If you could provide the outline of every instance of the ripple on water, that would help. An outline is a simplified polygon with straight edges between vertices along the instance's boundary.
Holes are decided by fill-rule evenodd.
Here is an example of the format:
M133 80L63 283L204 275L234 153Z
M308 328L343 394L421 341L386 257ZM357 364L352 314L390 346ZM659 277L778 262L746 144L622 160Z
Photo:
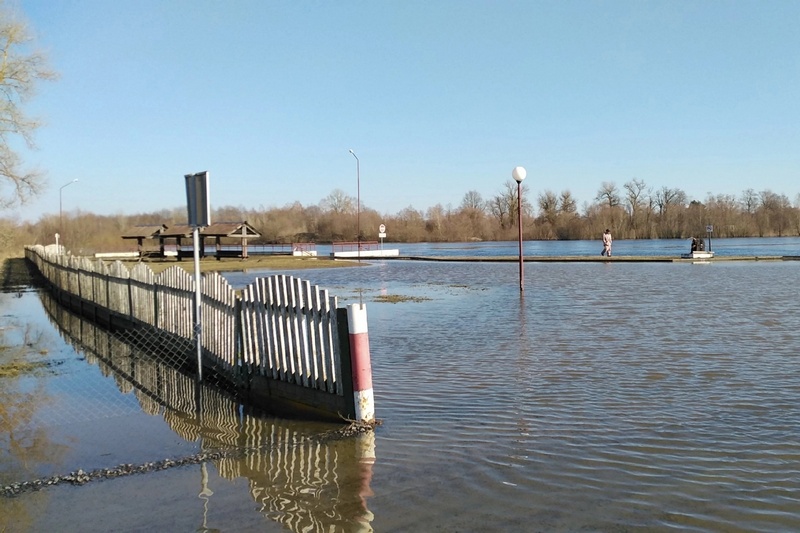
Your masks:
M367 300L377 414L385 423L378 429L371 504L376 530L573 530L800 531L800 401L800 321L793 287L800 286L800 271L795 263L635 264L525 264L525 296L520 297L514 264L391 262L376 268L317 271L316 281L349 291L366 286L372 292L427 297L424 301L381 303Z

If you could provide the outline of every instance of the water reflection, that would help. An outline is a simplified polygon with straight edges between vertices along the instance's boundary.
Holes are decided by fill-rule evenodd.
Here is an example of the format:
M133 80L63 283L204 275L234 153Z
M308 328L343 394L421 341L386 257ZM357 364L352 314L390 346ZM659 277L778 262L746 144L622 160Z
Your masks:
M35 422L38 416L55 404L55 399L42 383L41 376L51 375L58 366L58 360L48 355L52 342L41 327L26 320L29 309L21 309L25 304L20 294L0 293L0 309L5 310L8 298L20 299L14 303L19 312L14 315L4 314L0 317L0 486L40 475L42 464L61 465L68 447L56 439L46 428L38 426ZM12 520L19 529L24 530L34 522L36 511L30 506L12 500L3 505L1 515ZM4 529L3 520L0 520L0 529ZM41 495L39 502L43 501L45 497Z
M484 242L438 243L391 243L386 246L399 249L401 256L435 257L440 256L467 256L471 257L492 256L506 256L512 258L518 256L518 243L514 241ZM718 257L733 256L800 256L800 237L740 238L728 238L720 239L713 237L709 245L715 252ZM614 241L614 256L676 256L690 251L691 238L685 239L647 239L631 240L619 239ZM602 248L599 234L597 239L566 241L523 241L523 253L527 261L534 260L536 256L597 256ZM330 245L318 245L317 249L319 256L327 256L331 253Z
M200 454L215 453L218 458L210 461L224 480L248 479L250 494L263 515L293 531L371 531L372 515L367 507L375 453L374 434L370 432L354 437L340 437L335 425L287 420L250 412L223 391L198 383L192 376L182 373L156 352L146 351L67 311L46 294L41 294L42 302L48 314L69 341L84 353L88 362L98 367L104 375L113 377L120 391L135 395L143 411L152 415L162 416L170 428L188 442L199 442ZM209 505L213 502L214 492L208 485L207 463L202 463L201 489L198 497L203 500L203 529L207 527L206 518Z
M370 313L370 338L377 406L386 422L386 433L380 433L381 467L392 473L373 482L377 530L594 530L796 531L800 526L800 431L800 378L796 370L800 348L800 324L795 287L800 283L800 269L796 262L688 264L526 264L524 298L519 296L516 264L394 262L388 265L314 272L315 283L335 288L344 303L353 287L382 287L390 294L428 298L393 304L376 299L377 289L363 293Z
M525 295L520 299L517 264L429 263L396 261L353 269L317 270L306 274L317 283L335 290L341 302L354 303L362 293L369 310L369 329L376 403L384 424L377 433L380 461L374 466L352 440L329 442L319 435L329 427L250 417L205 394L199 402L187 390L185 406L169 393L147 395L123 379L119 390L132 390L149 411L164 416L177 433L201 443L203 450L241 450L243 454L207 462L208 484L204 486L199 466L187 490L192 502L174 507L193 518L205 508L219 512L227 489L213 471L247 482L249 495L235 494L249 513L253 500L276 527L349 530L373 527L380 531L800 531L800 372L800 315L797 311L798 262L683 264L526 264ZM138 373L151 389L180 388L176 382L164 387L162 377L144 378L148 363L116 364L130 376ZM239 509L219 521L230 531L256 530ZM253 273L231 275L237 285L249 283ZM150 475L151 485L163 480ZM225 509L237 505L230 497Z

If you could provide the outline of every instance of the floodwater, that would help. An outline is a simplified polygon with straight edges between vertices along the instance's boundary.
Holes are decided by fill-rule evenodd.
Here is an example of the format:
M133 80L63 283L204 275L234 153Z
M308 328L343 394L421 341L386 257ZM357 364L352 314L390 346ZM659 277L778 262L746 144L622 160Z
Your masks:
M753 257L800 256L800 237L742 238L716 239L713 235L710 239L705 235L699 235L704 241L706 249L714 251L718 257L747 256ZM519 250L518 242L504 241L500 242L424 243L382 243L383 248L398 249L401 256L445 257L450 256L518 256ZM618 239L613 242L613 254L617 256L669 256L676 257L683 253L689 253L691 246L691 239L666 239L622 240ZM599 255L603 244L598 240L547 241L523 241L523 255L530 260L535 260L535 256L574 256ZM320 255L328 255L331 251L331 246L319 245L315 247Z
M340 303L367 302L376 414L383 422L369 438L327 439L324 432L337 426L251 416L204 390L204 418L174 400L180 390L163 370L153 390L168 391L160 396L129 386L92 353L73 340L64 341L40 294L0 295L7 333L31 323L48 350L42 357L59 362L42 375L13 381L14 397L42 403L11 433L24 443L0 451L1 484L57 474L179 457L210 451L243 451L177 468L74 486L61 485L12 497L0 497L0 519L14 531L203 530L256 531L800 531L800 316L797 301L800 267L797 261L690 263L526 263L524 295L519 293L518 264L386 261L359 268L307 270L299 274L340 296ZM233 286L242 286L265 272L227 274ZM72 323L69 330L87 332L89 326ZM400 303L383 303L384 296L401 296ZM762 255L797 255L794 251Z

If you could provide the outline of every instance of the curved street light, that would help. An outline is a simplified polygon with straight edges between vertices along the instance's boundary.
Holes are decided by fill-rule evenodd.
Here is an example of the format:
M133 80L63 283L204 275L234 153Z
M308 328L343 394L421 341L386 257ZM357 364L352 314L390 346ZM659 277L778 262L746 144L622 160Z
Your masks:
M63 234L63 209L62 192L64 188L75 183L79 181L77 178L73 180L60 187L59 192L59 233Z
M360 239L360 160L351 148L349 151L357 161L357 254L358 262L360 262L360 254L361 250Z
M520 292L524 292L523 271L523 259L522 236L521 209L522 204L521 201L521 184L527 175L525 167L517 166L512 171L512 177L517 182L518 188L518 218L519 240L519 276Z

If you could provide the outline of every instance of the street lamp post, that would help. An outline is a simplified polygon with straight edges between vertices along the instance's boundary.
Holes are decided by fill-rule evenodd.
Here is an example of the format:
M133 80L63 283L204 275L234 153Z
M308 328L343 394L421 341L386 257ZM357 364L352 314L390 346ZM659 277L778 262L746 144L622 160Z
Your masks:
M513 169L512 174L513 179L517 182L518 188L518 219L519 241L519 278L520 292L524 292L523 269L523 258L522 235L522 224L521 209L522 205L521 198L521 184L526 176L526 171L524 167L518 166Z
M64 188L74 183L78 182L77 178L73 180L60 187L59 192L59 233L63 236L63 209L62 192Z
M360 239L360 161L359 159L352 149L348 151L353 155L357 162L357 255L358 261L360 264L360 254L361 250Z

